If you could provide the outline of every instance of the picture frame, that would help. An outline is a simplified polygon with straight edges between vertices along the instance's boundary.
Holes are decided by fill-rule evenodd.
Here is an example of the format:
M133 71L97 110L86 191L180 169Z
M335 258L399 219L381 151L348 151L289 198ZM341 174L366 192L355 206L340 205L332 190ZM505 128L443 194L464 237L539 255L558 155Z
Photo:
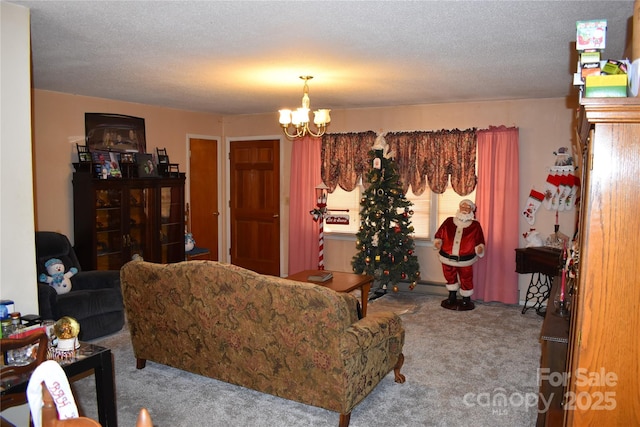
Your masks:
M119 162L119 153L101 150L91 151L94 174L97 178L104 179L121 178L122 174Z
M135 163L134 153L121 153L120 156L120 164L131 164Z
M145 122L143 118L119 114L103 113L85 113L85 139L87 147L91 151L97 150L108 151L121 152L142 153L146 152Z
M159 177L157 167L154 163L152 154L146 153L137 153L135 157L138 169L138 178L151 177Z
M120 167L122 174L122 178L132 178L136 177L137 171L137 167L134 155L134 153L120 153Z
M89 164L93 161L90 150L89 150L88 146L84 145L76 144L77 151L78 155L78 160L80 164Z

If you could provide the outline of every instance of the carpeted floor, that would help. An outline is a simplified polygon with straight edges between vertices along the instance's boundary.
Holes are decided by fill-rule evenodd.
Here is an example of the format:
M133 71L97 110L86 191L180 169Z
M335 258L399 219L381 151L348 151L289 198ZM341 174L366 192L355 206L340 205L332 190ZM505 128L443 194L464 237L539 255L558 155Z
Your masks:
M538 340L542 319L532 310L522 316L521 307L492 303L476 303L476 309L468 312L449 311L439 307L442 297L411 292L390 293L369 303L368 312L391 310L401 315L406 328L405 363L402 370L408 381L404 384L394 383L392 372L352 411L350 427L401 426L510 426L534 426L537 415L537 369L539 365L540 345ZM112 349L115 359L117 404L119 427L133 427L140 407L147 407L156 427L231 426L263 427L284 426L337 426L339 417L337 413L272 396L150 362L145 369L137 371L126 327L124 331L94 342ZM97 420L93 375L73 382L74 391L82 412Z

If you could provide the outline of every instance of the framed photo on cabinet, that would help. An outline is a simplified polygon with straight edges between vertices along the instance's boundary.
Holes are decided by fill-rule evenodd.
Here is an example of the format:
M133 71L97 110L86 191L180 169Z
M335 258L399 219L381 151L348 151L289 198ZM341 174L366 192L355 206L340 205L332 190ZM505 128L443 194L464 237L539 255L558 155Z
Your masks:
M136 161L138 168L138 178L149 177L155 177L159 176L156 165L154 163L152 154L146 153L136 153Z

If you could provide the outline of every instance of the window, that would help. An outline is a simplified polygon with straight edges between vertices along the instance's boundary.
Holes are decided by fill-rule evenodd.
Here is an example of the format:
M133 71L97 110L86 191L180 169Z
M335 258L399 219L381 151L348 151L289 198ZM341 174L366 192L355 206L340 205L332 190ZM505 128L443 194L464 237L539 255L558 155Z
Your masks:
M415 196L411 190L407 193L407 198L413 202L413 214L411 221L415 231L413 236L418 239L431 239L433 234L444 220L456 213L460 201L464 199L475 201L475 190L467 196L460 196L449 186L443 194L438 195L428 190L419 196ZM329 211L339 214L349 214L350 220L348 225L325 224L324 233L356 234L360 226L360 220L359 216L362 187L358 186L351 192L347 192L338 187L334 192L329 194L327 207ZM437 215L430 215L434 211Z

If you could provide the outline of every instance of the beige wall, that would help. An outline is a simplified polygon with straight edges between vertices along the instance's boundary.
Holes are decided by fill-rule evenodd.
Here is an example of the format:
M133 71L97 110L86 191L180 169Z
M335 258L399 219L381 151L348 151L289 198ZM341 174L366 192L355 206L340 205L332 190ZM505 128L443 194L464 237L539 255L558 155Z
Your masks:
M188 135L222 138L222 117L217 115L162 108L146 105L39 90L34 90L34 123L36 206L37 230L57 231L67 235L74 242L73 223L72 174L74 170L72 163L77 161L76 143L84 144L84 112L115 113L145 118L147 152L155 153L156 148L166 148L172 163L178 163L181 171L187 171L187 143Z
M37 223L37 229L62 231L73 239L72 197L71 176L73 169L71 162L76 160L75 143L84 141L84 112L105 112L131 115L145 118L147 137L147 151L154 151L156 147L166 147L173 162L179 162L181 170L186 170L188 135L206 135L220 138L221 206L228 206L227 155L229 144L240 139L281 138L281 206L282 232L281 241L282 275L289 274L286 261L288 256L288 203L291 142L283 137L278 125L276 113L256 115L221 116L161 108L138 104L36 90L34 96ZM482 128L501 125L518 127L520 131L520 206L523 207L531 188L543 190L548 168L555 160L553 153L560 146L571 147L573 135L572 126L573 109L568 107L565 98L549 99L424 105L384 108L337 110L332 112L331 132L351 132L372 130L377 132L423 130ZM350 261L355 251L354 239L327 236L325 243L325 264L327 268L340 271L351 271ZM439 263L429 242L418 242L416 251L421 265L422 279L442 284L443 279ZM540 208L537 213L536 228L545 236L552 233L556 217L553 212ZM559 213L560 230L569 236L574 232L575 216L573 212ZM228 212L223 209L221 217L222 230L221 260L225 260L228 252ZM512 230L519 235L521 246L525 244L522 233L531 227L521 216L519 230ZM519 276L519 285L523 301L530 275Z
M401 107L340 110L333 111L329 132L354 132L372 130L376 132L480 128L503 125L519 127L520 140L519 149L520 163L520 207L524 206L531 189L543 190L549 167L555 160L553 152L562 146L572 147L573 137L573 113L577 105L568 106L565 98L407 106ZM266 115L225 117L225 136L237 135L254 136L262 133L271 134L278 131L276 112ZM325 265L328 270L351 271L350 261L355 252L355 238L325 236ZM431 282L444 283L440 264L429 242L417 242L416 253L420 263L422 279ZM537 213L534 227L545 236L554 232L555 213L541 207ZM575 223L574 211L559 213L560 230L569 236L573 234ZM519 275L520 301L524 301L530 275ZM521 234L531 227L520 215L519 229L512 232L518 234L521 248L526 244ZM283 174L285 184L289 177L289 168L285 167ZM285 143L285 150L290 160L290 143Z

